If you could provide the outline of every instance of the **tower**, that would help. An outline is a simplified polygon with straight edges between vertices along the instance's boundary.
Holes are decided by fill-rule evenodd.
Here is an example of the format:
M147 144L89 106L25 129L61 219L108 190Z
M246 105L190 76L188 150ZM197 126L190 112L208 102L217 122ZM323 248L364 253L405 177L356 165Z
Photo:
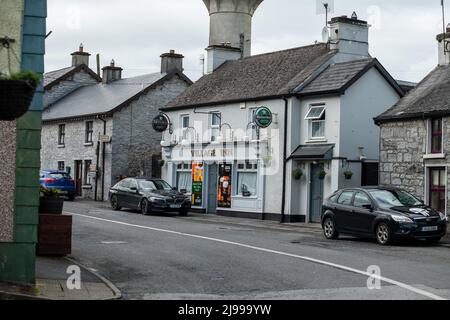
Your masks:
M209 12L210 18L210 31L209 44L207 49L208 55L208 59L207 72L210 73L226 61L229 60L235 60L251 55L251 43L252 21L253 15L258 7L264 0L203 0Z

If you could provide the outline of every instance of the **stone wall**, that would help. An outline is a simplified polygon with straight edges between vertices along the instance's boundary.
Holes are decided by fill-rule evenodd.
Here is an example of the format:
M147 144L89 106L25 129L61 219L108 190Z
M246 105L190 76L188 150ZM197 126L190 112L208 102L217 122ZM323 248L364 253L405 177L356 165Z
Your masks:
M380 156L380 185L397 187L402 188L423 199L424 197L424 175L423 156L426 151L426 141L427 137L426 124L422 119L416 121L412 121L385 123L381 127Z
M66 80L62 81L50 89L45 92L44 99L44 108L54 103L81 87L84 86L96 84L99 82L95 79L89 74L86 71L82 70L74 74L73 76Z
M159 109L175 98L187 89L187 83L176 77L150 91L147 95L143 96L126 108L114 115L113 150L113 162L112 179L116 178L120 176L151 176L152 172L152 155L157 155L161 153L161 148L160 144L162 135L154 131L152 127L152 120L159 113Z

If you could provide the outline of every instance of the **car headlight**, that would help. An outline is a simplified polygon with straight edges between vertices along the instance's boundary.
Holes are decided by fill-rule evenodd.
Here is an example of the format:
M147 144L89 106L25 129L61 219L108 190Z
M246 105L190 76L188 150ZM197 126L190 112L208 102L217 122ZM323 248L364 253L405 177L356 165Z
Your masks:
M152 197L151 197L148 199L152 202L164 202L165 200L164 198Z
M448 218L446 214L441 212L439 212L440 218L442 221L447 221L448 223Z
M401 223L413 223L415 222L411 219L407 217L398 215L393 215L392 217L394 221Z

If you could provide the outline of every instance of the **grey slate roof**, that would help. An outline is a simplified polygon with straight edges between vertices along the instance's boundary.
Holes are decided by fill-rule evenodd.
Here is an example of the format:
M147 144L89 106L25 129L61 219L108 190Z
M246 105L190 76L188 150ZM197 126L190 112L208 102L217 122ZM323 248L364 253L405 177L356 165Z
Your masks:
M214 72L201 78L181 95L169 104L164 110L215 104L236 101L247 101L256 99L276 97L291 94L295 88L301 84L320 66L327 61L334 55L336 51L330 51L326 44L317 44L308 46L249 57L235 61L226 62Z
M70 77L74 74L83 70L100 83L102 79L86 65L82 64L78 66L73 66L49 72L44 74L44 86L45 90L49 90L60 82Z
M376 118L375 119L376 122L394 121L398 119L419 118L436 115L446 115L450 114L450 65L448 66L439 66L436 68L419 83L416 88L411 91L396 104L391 108Z
M68 73L72 71L76 68L75 66L71 66L71 67L64 68L59 70L52 71L44 74L44 87L45 87L54 81L62 77Z
M105 114L113 111L134 97L165 78L171 76L171 74L154 73L146 75L119 80L106 85L102 83L80 88L48 108L42 113L43 121L49 121L53 120L88 116L100 114Z

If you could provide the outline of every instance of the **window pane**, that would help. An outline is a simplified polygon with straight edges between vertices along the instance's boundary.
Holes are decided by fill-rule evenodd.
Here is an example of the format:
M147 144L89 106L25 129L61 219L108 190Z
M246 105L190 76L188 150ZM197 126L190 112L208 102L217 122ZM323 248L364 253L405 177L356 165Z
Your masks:
M238 191L239 195L251 196L255 196L256 195L257 185L257 173L255 172L239 172L238 175L238 187L239 185Z
M190 172L178 172L177 179L177 183L178 189L179 191L186 190L187 193L191 193L192 189L192 173Z
M435 187L439 187L440 185L440 174L439 176L440 171L438 170L432 170L432 185Z
M341 196L339 197L338 202L339 204L344 205L350 205L353 196L353 192L343 192Z
M317 120L321 119L324 113L325 109L325 107L312 107L309 111L305 119L308 120Z
M363 208L363 206L367 205L371 205L371 201L368 196L362 193L357 193L355 196L354 202L354 206L359 208Z
M441 187L445 187L446 185L446 177L445 170L440 170L440 185Z
M184 116L182 119L182 124L183 128L188 128L190 126L189 121L189 116Z
M311 123L312 129L312 135L310 135L314 138L318 138L326 136L325 135L324 129L325 125L325 122L323 121L314 121Z
M220 130L218 129L211 129L211 141L216 141L218 136L220 135Z
M212 116L212 125L215 126L220 126L221 122L221 120L220 113L213 113Z

